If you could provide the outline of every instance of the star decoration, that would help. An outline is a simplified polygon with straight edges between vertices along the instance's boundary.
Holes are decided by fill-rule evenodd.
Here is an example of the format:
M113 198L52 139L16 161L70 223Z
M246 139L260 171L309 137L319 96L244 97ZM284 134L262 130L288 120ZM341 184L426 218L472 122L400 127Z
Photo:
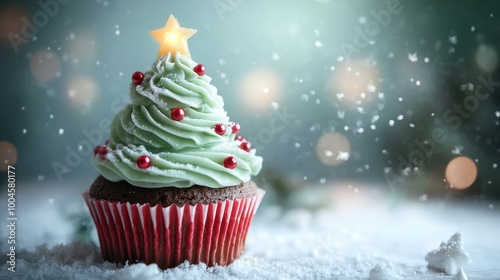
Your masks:
M180 27L178 20L171 14L164 28L154 30L150 32L151 36L155 38L160 44L160 48L158 53L158 57L166 55L169 53L175 54L177 52L188 57L190 57L187 40L198 31L194 29L184 28Z

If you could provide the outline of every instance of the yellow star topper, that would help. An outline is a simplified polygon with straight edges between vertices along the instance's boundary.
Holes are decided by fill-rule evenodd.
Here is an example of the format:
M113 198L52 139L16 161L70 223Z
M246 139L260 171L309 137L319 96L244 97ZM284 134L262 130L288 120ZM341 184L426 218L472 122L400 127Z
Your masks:
M155 38L160 44L160 48L158 54L158 58L165 55L169 53L175 54L177 52L188 57L190 57L187 41L188 37L189 38L198 31L194 29L184 28L180 27L178 20L171 14L164 28L154 30L150 32L151 36Z

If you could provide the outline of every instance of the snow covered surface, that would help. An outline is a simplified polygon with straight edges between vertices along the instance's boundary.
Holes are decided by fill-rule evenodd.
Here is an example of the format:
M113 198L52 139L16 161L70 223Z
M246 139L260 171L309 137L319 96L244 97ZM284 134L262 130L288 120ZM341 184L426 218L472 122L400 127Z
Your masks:
M391 200L389 195L360 187L357 192L335 191L332 197L332 207L312 212L300 209L285 212L277 207L262 207L250 230L244 255L228 267L217 267L207 268L204 264L196 265L181 264L178 268L161 271L154 265L135 264L123 267L103 261L96 245L70 242L71 231L66 231L68 221L61 218L60 209L80 208L82 202L79 197L65 200L66 208L57 203L60 199L54 196L51 203L44 200L43 195L37 194L39 205L19 205L19 247L22 243L26 249L17 251L17 273L6 272L6 264L1 268L0 279L217 279L221 278L240 279L316 279L320 278L341 279L454 279L439 270L428 268L425 256L442 242L457 232L461 232L464 246L472 259L471 263L455 275L456 279L500 279L500 273L500 211L485 204L455 204L445 200L414 202ZM43 218L42 212L52 213L51 219ZM67 245L55 245L60 241ZM32 211L33 206L41 211ZM6 232L2 229L2 240ZM57 206L59 211L50 210Z

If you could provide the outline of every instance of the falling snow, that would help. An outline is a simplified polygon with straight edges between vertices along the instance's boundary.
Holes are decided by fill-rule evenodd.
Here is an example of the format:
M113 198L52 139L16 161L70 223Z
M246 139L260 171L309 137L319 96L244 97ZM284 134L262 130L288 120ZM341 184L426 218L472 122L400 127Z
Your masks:
M367 89L369 92L373 92L372 93L376 91L377 88L376 87L374 84L369 84L367 85Z
M392 126L393 126L395 122L393 121L395 120L389 120L389 125Z
M457 155L461 155L461 151L465 148L462 146L458 145L454 147L455 148L451 150L451 153Z
M454 36L449 36L449 37L448 39L451 44L457 44L458 42L458 40L457 35L452 35Z
M271 102L271 106L274 110L278 110L280 106L279 105L277 102Z
M274 53L272 54L272 58L275 62L276 61L280 60L280 56L276 53Z
M59 135L63 135L64 133L64 129L60 128L58 132Z
M474 85L471 83L465 83L467 84L462 84L460 87L461 90L464 91L473 91L474 89Z
M417 62L418 60L418 58L417 53L409 53L408 56L409 61L413 62Z
M337 158L335 159L340 160L346 161L348 160L350 156L349 152L343 151L339 151L338 154Z

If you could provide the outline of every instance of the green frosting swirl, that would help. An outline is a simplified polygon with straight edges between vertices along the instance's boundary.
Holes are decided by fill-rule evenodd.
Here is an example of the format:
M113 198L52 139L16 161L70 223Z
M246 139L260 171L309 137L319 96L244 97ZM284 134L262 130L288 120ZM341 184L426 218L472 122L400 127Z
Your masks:
M206 75L200 76L192 70L198 64L181 54L169 55L158 58L151 70L144 73L145 77L140 85L131 84L130 89L131 103L118 113L112 122L107 154L103 160L99 155L93 156L93 164L104 177L111 181L125 180L134 185L142 187L155 187L172 186L182 188L198 185L216 188L236 185L249 180L261 170L262 158L255 155L255 150L247 152L239 148L241 141L234 141L235 135L231 133L231 124L223 108L224 104L221 96L217 95L217 89L210 84L211 78ZM139 168L136 163L138 156L147 155L151 160L151 166L145 169ZM184 109L185 117L180 121L175 121L170 117L172 109L178 107ZM235 169L224 168L224 159L230 156L236 157L237 165ZM214 126L220 123L226 125L226 133L222 136L215 133Z

